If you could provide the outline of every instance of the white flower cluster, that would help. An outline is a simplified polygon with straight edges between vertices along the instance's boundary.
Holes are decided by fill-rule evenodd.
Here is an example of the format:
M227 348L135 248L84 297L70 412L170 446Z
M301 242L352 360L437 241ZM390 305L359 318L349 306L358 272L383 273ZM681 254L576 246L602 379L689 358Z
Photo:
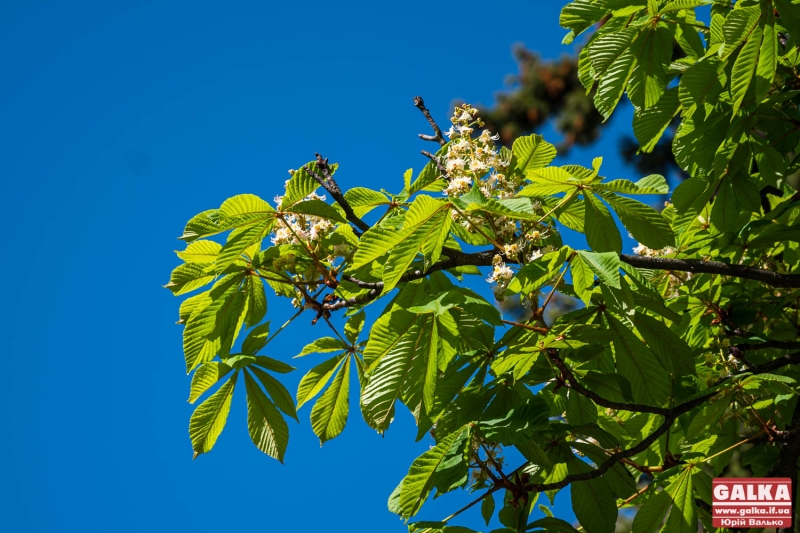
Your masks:
M308 241L317 241L326 235L332 232L335 228L334 224L326 219L309 215L300 215L287 213L283 215L283 219L278 218L274 235L271 240L274 245L291 244L301 244ZM326 197L313 192L304 199L311 200L315 199L324 201ZM282 197L277 195L274 200L278 204L280 204Z
M480 180L480 187L485 196L490 197L498 195L502 198L512 196L516 192L518 184L511 183L501 171L511 162L502 160L494 143L499 137L484 129L477 138L471 137L475 127L483 127L482 119L476 118L478 110L464 103L461 107L457 107L451 121L453 125L446 133L452 142L443 162L450 182L443 192L449 196L459 196L468 192L475 181Z
M648 257L658 257L673 254L677 251L672 247L666 247L662 249L652 249L640 243L632 249L635 254Z
M491 274L487 279L487 282L496 284L492 289L496 296L500 296L504 292L514 275L513 270L503 262L501 255L495 255L493 259L493 270Z

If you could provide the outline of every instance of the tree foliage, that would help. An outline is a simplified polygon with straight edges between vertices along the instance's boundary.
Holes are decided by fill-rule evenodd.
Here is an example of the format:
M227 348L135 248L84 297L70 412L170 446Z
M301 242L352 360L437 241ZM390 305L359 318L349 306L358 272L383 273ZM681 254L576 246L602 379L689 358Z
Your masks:
M419 174L405 173L393 193L362 188L341 192L334 178L338 166L319 156L290 175L284 195L270 203L250 193L235 196L189 220L181 238L188 243L167 286L176 296L203 289L182 302L179 313L192 403L199 401L188 430L196 457L211 450L224 427L236 388L247 396L248 431L256 447L282 462L290 438L286 417L297 418L297 408L311 402L311 427L323 443L344 431L353 394L367 423L378 432L387 431L398 409L409 409L418 424L417 439L430 435L432 446L413 462L388 501L390 510L411 521L429 497L460 489L473 493L471 503L440 522L409 522L409 531L472 531L452 524L466 508L478 504L487 523L495 515L508 531L575 531L572 525L550 515L530 521L534 505L568 487L575 513L585 532L612 533L620 509L640 505L632 531L696 531L699 523L710 530L710 478L723 472L735 452L753 475L797 477L800 440L798 393L800 334L800 203L790 177L798 171L800 4L785 0L713 2L708 26L695 15L705 0L577 0L565 6L560 19L569 40L595 28L580 56L577 75L605 118L626 94L636 109L632 128L643 148L657 142L670 122L679 121L672 147L676 160L690 177L671 192L671 203L660 213L636 197L670 192L663 176L648 175L635 182L604 177L600 156L588 166L553 166L556 148L537 134L519 138L501 149L472 106L456 107L450 130L443 133L419 97L415 102L434 130L420 137L440 145ZM311 341L298 356L317 358L293 395L281 384L280 375L295 368L269 355L270 322L266 321L267 294L287 298L330 334ZM532 311L524 321L508 320L491 301L468 287L470 276L486 277L496 300L518 299ZM582 307L547 323L545 311L556 293L580 299ZM585 234L589 249L575 249L562 242L563 227ZM624 254L616 218L640 244L636 254ZM513 448L520 465L504 463ZM673 60L672 47L679 46L686 56Z

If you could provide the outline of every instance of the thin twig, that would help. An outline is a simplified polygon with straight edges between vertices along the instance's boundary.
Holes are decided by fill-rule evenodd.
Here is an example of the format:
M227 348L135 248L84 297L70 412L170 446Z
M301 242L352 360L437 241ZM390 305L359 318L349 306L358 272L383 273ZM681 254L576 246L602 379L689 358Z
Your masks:
M436 164L437 167L442 174L442 176L444 179L449 181L450 179L446 168L439 158L433 154L425 150L421 150L421 154L429 159Z
M319 154L315 154L317 158L317 167L323 175L321 176L307 165L304 168L314 180L318 182L333 198L342 208L345 213L345 218L362 231L366 231L371 227L356 215L349 203L345 198L338 185L332 176L327 158L323 159Z
M440 146L444 146L446 143L440 128L431 115L429 111L426 107L423 100L419 95L414 98L414 104L422 113L431 125L435 135L431 136L432 135L419 134L419 137L424 140L429 141L437 142Z

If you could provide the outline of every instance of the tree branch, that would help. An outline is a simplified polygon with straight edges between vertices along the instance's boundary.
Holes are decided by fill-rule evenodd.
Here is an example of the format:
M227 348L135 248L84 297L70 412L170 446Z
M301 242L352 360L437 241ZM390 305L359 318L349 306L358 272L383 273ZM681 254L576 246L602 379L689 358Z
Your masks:
M432 135L419 134L419 137L424 140L429 141L437 142L440 146L444 146L447 142L444 138L441 129L435 121L426 107L423 100L419 95L414 98L414 104L422 113L431 125L435 135L431 136Z
M682 271L696 273L709 273L759 281L775 287L800 288L800 274L781 274L766 270L748 266L736 265L714 261L706 261L694 259L680 259L657 257L649 257L634 255L621 254L620 259L624 262L636 267L649 269Z
M370 227L354 213L352 208L345 198L336 182L331 175L327 157L324 159L317 152L317 167L323 175L321 176L313 170L307 164L304 168L312 177L316 181L324 188L343 209L347 220L349 221L362 231L367 231Z
M800 457L800 433L795 433L788 438L786 443L781 449L778 459L776 463L767 475L767 477L789 477L792 481L792 489L796 490L798 479L798 473L797 462ZM800 400L796 406L793 413L791 423L791 429L793 430L800 427ZM792 520L794 520L796 511L796 503L795 498L792 498ZM776 533L791 533L792 527L778 529Z
M421 150L421 154L429 159L436 164L437 168L442 174L444 179L449 181L450 177L448 176L446 168L439 158L433 154L425 150Z

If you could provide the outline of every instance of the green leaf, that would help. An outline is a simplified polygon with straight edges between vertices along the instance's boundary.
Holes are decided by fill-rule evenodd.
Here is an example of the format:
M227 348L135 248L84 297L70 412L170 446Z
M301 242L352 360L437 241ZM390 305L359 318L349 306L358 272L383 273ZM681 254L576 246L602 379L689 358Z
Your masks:
M228 240L221 250L215 264L216 272L221 273L227 269L232 263L241 257L242 253L251 246L262 241L272 230L275 224L275 219L271 217L260 221L258 221L238 229L231 233Z
M651 207L639 201L609 193L601 193L601 195L615 211L625 227L636 240L652 249L658 249L675 245L675 237L672 229L666 219L658 212Z
M287 389L277 379L255 366L251 366L249 369L261 383L273 402L279 410L297 420L298 420L295 404L291 395Z
M344 193L344 197L353 209L353 212L360 218L364 216L373 209L381 205L390 205L390 200L384 194L367 188L360 187L356 187Z
M281 201L279 209L286 210L288 207L305 198L317 189L320 185L308 172L305 168L307 166L313 171L319 173L316 162L310 162L294 172L286 185L286 192ZM337 164L329 164L331 174L334 174L337 167Z
M589 307L594 285L594 271L578 255L570 262L570 271L572 278L573 288L580 299Z
M412 183L408 189L409 196L426 189L437 181L441 181L441 174L437 166L433 161L429 161L423 168L416 180ZM434 155L440 158L444 157L449 148L449 143L448 143L437 151Z
M288 426L278 410L250 375L245 372L245 382L247 394L248 420L248 431L253 442L261 451L278 460L282 463L285 451L288 445L289 435Z
M265 317L267 309L267 304L263 281L257 276L252 275L247 277L245 281L246 313L244 322L247 327L251 327L259 323Z
M328 353L330 352L347 350L350 346L348 344L339 339L331 337L325 337L317 339L306 345L296 357L301 357L313 353Z
M231 401L238 374L235 374L211 396L197 407L190 418L189 431L195 458L199 455L210 451L213 447L225 425L230 408Z
M575 191L577 186L580 185L580 181L574 178L568 171L561 167L545 167L528 171L525 176L533 183L523 188L518 195L522 196L535 197L550 196L562 193L569 193Z
M596 478L590 480L573 482L570 486L572 507L576 517L586 531L593 533L614 533L617 516L616 498L603 478Z
M270 327L270 322L265 323L260 325L251 330L246 337L242 345L242 352L250 355L254 355L265 346L269 337Z
M314 199L303 201L293 204L284 211L296 214L314 216L330 220L341 223L347 223L346 219L332 206L321 200Z
M631 384L634 400L637 402L660 406L664 403L669 395L670 385L668 376L652 352L625 326L613 316L606 315L609 325L619 336L613 343L617 366L617 371Z
M611 65L615 63L630 47L631 42L638 33L636 28L626 28L619 31L602 34L588 44L588 57L596 74L601 75L605 73Z
M488 494L481 503L481 515L485 522L487 526L488 526L494 513L495 507L495 502L494 498L492 494Z
M631 75L628 93L630 100L637 108L646 109L656 104L664 93L666 85L666 76L664 67L669 64L672 53L672 36L665 23L660 23L655 27L647 27L633 42L630 50L636 57L636 65Z
M331 385L316 402L311 412L311 423L314 433L319 437L321 444L339 435L345 427L349 408L350 357L346 357L335 376Z
M197 263L206 264L213 263L216 259L221 247L219 243L208 240L200 240L189 243L184 251L174 251L181 259L187 263Z
M633 130L643 152L648 153L653 151L664 132L680 109L680 101L678 97L679 87L673 87L665 92L658 102L646 109L640 109L635 114L633 122Z
M601 78L596 92L594 98L595 104L598 110L607 121L619 101L632 74L636 61L636 57L629 47L613 63Z
M432 340L435 317L431 314L416 314L401 310L395 310L380 317L374 325L364 352L364 360L369 366L369 375L361 396L362 413L370 426L380 431L384 431L390 423L396 401L402 398L412 410L418 408L423 397L423 391L426 381L425 377L430 367L429 357L436 354L435 345Z
M664 177L656 174L653 174L640 179L636 182L632 182L628 180L616 180L600 183L592 183L590 188L594 190L615 192L629 194L667 194L669 191L669 187Z
M552 162L556 155L556 150L555 146L548 142L543 140L543 136L536 134L527 136L519 137L513 142L512 149L513 156L516 163L516 169L524 173L529 170L545 167Z
M637 313L634 317L634 323L637 329L647 343L648 346L658 358L660 363L668 372L677 376L692 375L696 373L693 353L688 344L679 336L671 331L664 323L657 319L641 313Z
M768 7L765 10L765 23L763 29L761 46L759 51L756 72L755 98L756 102L761 102L767 94L772 85L776 72L779 53L778 40L778 33L775 26L775 10Z
M238 289L243 276L234 274L226 277L217 282L210 292L211 299L205 308L196 310L188 320L183 333L183 342L187 373L193 369L199 364L210 360L218 353L224 355L228 354L240 322L241 315L244 308L244 296Z
M360 268L389 253L394 253L395 256L391 267L409 265L423 244L426 237L430 236L438 226L437 216L441 217L448 205L445 201L436 200L428 196L419 196L413 203L406 215L403 228L399 231L395 227L381 226L374 226L363 234L351 266L353 270ZM403 274L404 272L390 272L397 280ZM384 288L385 293L391 289Z
M297 409L310 400L322 390L334 374L339 364L346 356L345 354L336 356L321 363L312 368L301 380L298 386L297 396Z
M569 394L566 408L567 418L571 426L578 426L586 424L594 424L597 420L597 408L593 401L572 390Z
M750 6L732 10L725 19L723 29L725 46L722 54L723 58L732 54L740 44L751 38L758 25L761 15L761 6Z
M261 224L266 221L274 219L275 211L268 203L256 195L248 194L241 194L225 200L219 210L219 225L221 229L229 229L258 223Z
M415 515L428 496L433 486L434 474L443 462L451 447L466 428L463 428L459 431L453 432L442 439L436 446L425 452L414 461L402 482L399 500L400 517L407 519Z
M587 241L591 249L597 252L613 252L620 253L622 250L622 241L621 236L615 222L605 205L591 193L584 194L585 202L585 218L586 222L585 227Z
M755 75L758 62L759 51L761 47L763 34L761 28L756 26L748 38L741 50L734 63L731 75L731 96L733 100L733 115L736 115L743 102L751 81Z
M190 389L189 403L193 403L209 389L231 371L231 367L224 363L216 361L210 361L200 366L195 372L192 377Z
M562 27L572 30L572 39L593 25L606 15L609 11L606 7L601 4L591 2L590 0L576 0L565 5L561 12L559 22Z
M400 237L390 250L388 258L384 266L383 282L384 282L383 292L387 293L393 289L419 253L428 239L433 238L439 245L438 250L430 250L429 254L436 254L437 259L444 241L440 230L449 209L449 204L442 200L436 200L428 196L418 196L407 213L403 228L399 233ZM354 268L359 259L360 247L354 259Z
M601 283L616 288L620 288L620 277L619 270L622 265L618 254L614 252L607 252L601 253L578 250L573 262L577 261L597 275Z
M565 247L560 250L555 252L551 252L532 261L523 266L517 274L508 285L508 289L513 292L527 294L537 290L546 285L556 276L571 253L570 247Z
M639 509L634 519L632 533L656 533L660 531L667 512L672 504L672 500L665 490L648 499Z
M288 373L297 369L285 363L266 356L255 356L256 362L257 365L273 372L284 373Z
M666 531L669 533L696 533L698 528L698 522L692 485L691 467L685 468L679 479L667 487L666 491L672 499L673 506L667 521Z
M171 274L169 283L163 286L177 296L190 292L209 283L215 279L216 275L213 269L209 269L209 264L188 263L180 265L173 270Z
M726 77L723 70L723 63L715 59L705 59L694 64L681 76L679 87L679 100L686 113L690 115L694 112L695 108L707 102L713 104L717 102L726 82Z
M364 311L360 311L349 318L345 324L344 330L345 332L345 336L350 343L355 343L357 340L359 335L363 328L366 316Z
M186 225L182 234L179 239L190 242L200 237L209 236L219 233L222 230L219 225L219 209L210 209L202 212L194 216Z

